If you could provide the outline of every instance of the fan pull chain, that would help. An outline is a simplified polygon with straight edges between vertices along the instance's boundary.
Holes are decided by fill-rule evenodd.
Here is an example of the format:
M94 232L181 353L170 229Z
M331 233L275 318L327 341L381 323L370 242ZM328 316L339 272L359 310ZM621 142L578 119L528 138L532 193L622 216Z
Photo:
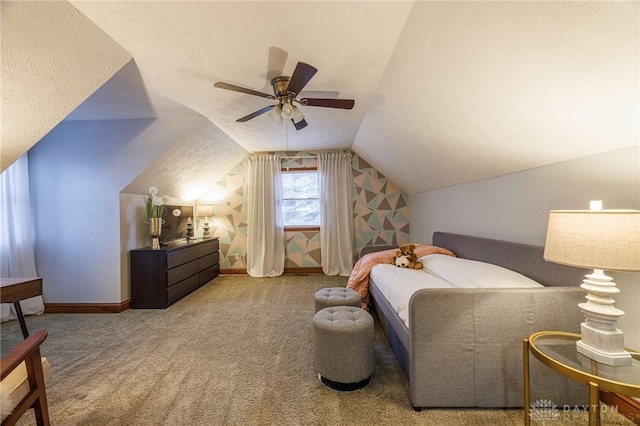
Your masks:
M288 131L289 126L288 125L287 120L285 120L284 117L281 121L283 128L283 130L286 136L286 151L288 151L289 150Z

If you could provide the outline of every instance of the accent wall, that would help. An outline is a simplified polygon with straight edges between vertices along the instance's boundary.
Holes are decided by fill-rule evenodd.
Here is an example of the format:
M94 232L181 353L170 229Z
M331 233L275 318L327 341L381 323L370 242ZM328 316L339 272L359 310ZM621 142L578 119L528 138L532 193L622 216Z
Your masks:
M353 208L354 254L363 246L374 244L389 244L396 245L409 242L409 216L408 197L406 193L354 153L352 158L353 186L352 190ZM228 172L227 176L216 183L217 198L213 200L215 217L211 223L212 234L220 239L221 268L242 271L246 269L247 235L247 216L246 212L247 196L248 158L245 158ZM285 231L286 268L321 268L319 232L313 230L309 231ZM283 159L283 168L313 168L317 167L315 158L311 158L315 152L280 152L281 155L291 157ZM202 221L198 225L198 236L202 231Z

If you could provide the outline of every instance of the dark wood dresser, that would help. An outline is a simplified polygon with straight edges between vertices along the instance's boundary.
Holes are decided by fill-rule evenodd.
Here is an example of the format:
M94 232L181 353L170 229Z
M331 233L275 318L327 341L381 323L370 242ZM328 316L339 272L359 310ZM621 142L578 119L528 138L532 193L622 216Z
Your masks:
M207 283L219 275L219 242L217 238L207 239L189 240L179 241L162 247L158 250L154 250L149 247L130 251L131 291L131 308L137 309L144 308L165 308L195 290Z

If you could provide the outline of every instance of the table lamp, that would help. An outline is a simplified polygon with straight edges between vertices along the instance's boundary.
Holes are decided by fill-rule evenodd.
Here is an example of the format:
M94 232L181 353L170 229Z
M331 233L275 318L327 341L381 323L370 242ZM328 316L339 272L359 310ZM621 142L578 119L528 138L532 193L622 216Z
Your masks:
M557 210L550 212L544 254L544 259L555 263L582 268L593 269L593 273L587 275L580 287L587 291L586 302L578 304L586 319L581 325L581 339L577 343L577 351L590 358L604 364L614 366L631 364L632 358L624 348L623 332L617 328L617 319L624 314L622 310L615 308L613 296L620 292L611 278L605 274L604 270L640 272L640 210Z
M214 206L207 204L197 205L197 213L198 217L203 218L204 216L203 229L203 239L207 239L212 237L209 228L209 216L213 217L214 213Z

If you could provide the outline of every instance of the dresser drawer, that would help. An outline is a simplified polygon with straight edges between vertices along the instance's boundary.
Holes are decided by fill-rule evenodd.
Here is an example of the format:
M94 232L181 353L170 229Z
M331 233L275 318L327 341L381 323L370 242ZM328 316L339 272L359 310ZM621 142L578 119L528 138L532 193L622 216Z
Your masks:
M219 275L219 264L210 267L200 272L200 285L203 285L207 283Z
M168 288L168 305L169 305L180 299L188 294L194 290L200 287L200 281L198 275L194 275Z
M219 249L219 243L218 239L216 239L207 242L198 246L199 250L199 257L205 256L212 253L217 252Z
M212 254L210 254L199 259L200 265L200 270L203 270L218 263L219 261L219 254L220 253L216 252Z
M197 274L201 271L200 264L200 259L184 264L169 270L167 273L168 275L168 279L167 286L169 287L186 278Z
M200 246L196 246L167 253L167 268L170 269L182 264L192 261L201 257L200 252Z

